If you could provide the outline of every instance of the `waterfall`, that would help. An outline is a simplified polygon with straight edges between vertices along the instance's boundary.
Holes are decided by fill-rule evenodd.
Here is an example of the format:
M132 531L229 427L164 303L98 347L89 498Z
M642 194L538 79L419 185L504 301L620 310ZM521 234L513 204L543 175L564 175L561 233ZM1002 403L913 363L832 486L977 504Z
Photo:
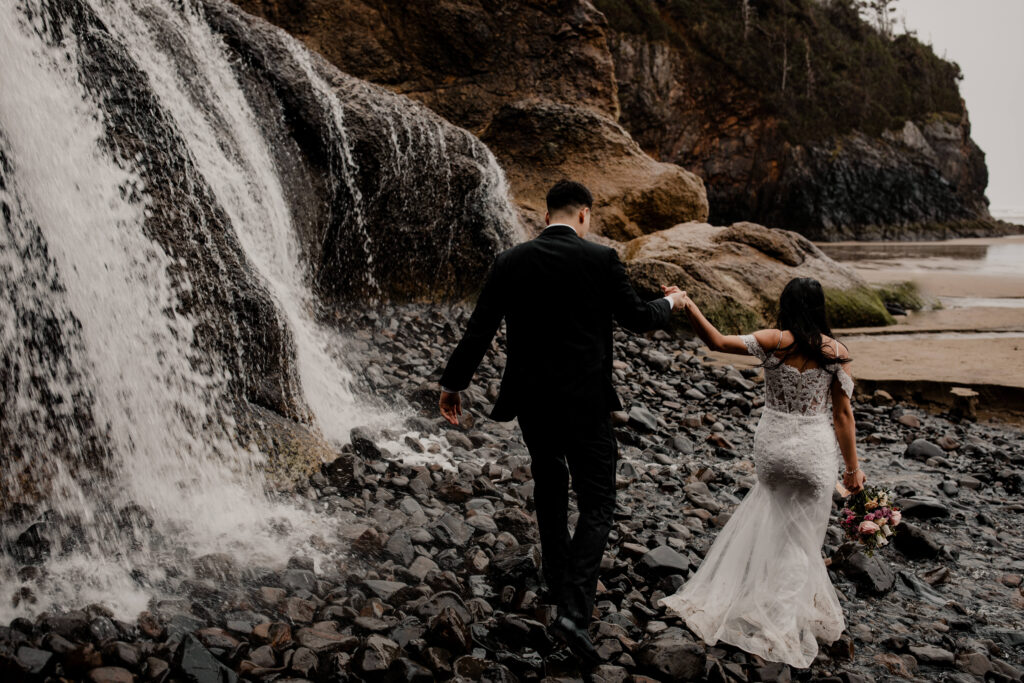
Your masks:
M293 103L259 105L264 82L247 76L206 12L231 12L219 4L149 0L0 0L0 288L0 433L1 438L0 618L101 601L130 619L155 595L174 591L198 555L223 551L255 563L280 563L315 536L332 537L328 521L268 495L261 466L266 458L239 420L254 402L301 422L338 446L356 425L393 423L397 414L354 394L342 336L323 322L322 285L340 277L380 287L390 246L374 230L386 218L399 245L443 236L442 258L449 258L458 239L492 251L515 239L515 224L500 168L479 141L396 98L360 85L357 104L342 102L331 77L296 42L260 26L250 39L254 46L290 63L281 67L304 88L300 104L322 113L328 172L320 181L308 142L287 137L280 111ZM368 141L349 137L350 113L379 120L386 139L370 141L384 161L370 171L359 167ZM413 213L408 187L431 185L427 216ZM358 244L351 257L366 273L351 274L334 251ZM467 223L479 233L469 239L458 231Z

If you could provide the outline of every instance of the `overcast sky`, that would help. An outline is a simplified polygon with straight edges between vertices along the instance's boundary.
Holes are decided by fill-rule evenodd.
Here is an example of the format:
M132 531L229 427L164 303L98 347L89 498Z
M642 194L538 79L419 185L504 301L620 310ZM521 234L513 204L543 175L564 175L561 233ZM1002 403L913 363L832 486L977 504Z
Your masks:
M985 153L989 174L988 196L994 214L1011 209L1019 215L1024 213L1024 0L897 0L897 32L901 32L904 20L908 29L916 32L920 40L933 46L936 53L959 64L964 76L960 86L972 122L972 136Z

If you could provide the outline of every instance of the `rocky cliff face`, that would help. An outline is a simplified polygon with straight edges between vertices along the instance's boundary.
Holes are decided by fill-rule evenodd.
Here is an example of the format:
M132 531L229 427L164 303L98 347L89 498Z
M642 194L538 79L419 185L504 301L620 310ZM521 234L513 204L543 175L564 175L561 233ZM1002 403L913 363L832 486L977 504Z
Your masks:
M745 219L797 231L815 239L900 237L931 238L1005 230L987 215L985 157L971 139L968 117L956 89L956 67L939 59L913 39L884 40L846 3L750 2L745 27L739 9L727 3L653 0L538 0L502 3L479 0L414 1L374 0L283 2L279 0L236 0L242 7L286 28L342 69L415 98L456 123L484 136L510 175L515 197L528 222L537 223L542 184L535 175L577 174L601 189L608 225L599 228L618 240L705 217L704 202L684 201L676 211L638 211L629 205L663 203L666 171L648 162L649 176L617 172L634 154L594 153L579 141L592 135L600 148L615 121L656 161L680 166L694 175L674 173L675 194L690 197L706 191L709 219L722 225ZM524 104L523 100L563 104L562 114ZM579 127L572 144L556 144L566 130ZM559 133L539 141L529 138L542 127ZM659 189L647 196L652 177ZM523 155L524 148L535 143L534 154Z
M756 220L770 226L791 229L817 240L852 239L935 239L959 235L989 234L1002 228L990 219L984 192L988 180L983 153L970 137L970 125L966 109L928 116L874 136L857 131L801 143L788 140L781 131L778 117L763 107L756 94L735 82L713 80L689 64L682 52L667 43L612 31L609 41L615 60L623 124L652 156L681 165L705 180L713 221L725 223L740 220Z
M266 0L235 0L239 6L285 28L344 71L414 98L453 122L483 137L507 171L517 205L527 224L537 229L542 223L544 194L556 178L569 175L588 182L599 195L601 211L594 216L597 231L618 240L708 217L707 199L701 178L675 165L657 162L643 153L628 133L616 123L619 115L618 90L604 16L589 2L578 0L533 0L508 3L485 0L460 0L399 2L395 0L312 0L300 4Z
M971 139L967 110L957 91L958 67L942 61L910 37L891 39L881 36L842 3L809 7L799 3L750 3L746 29L739 11L721 14L718 3L598 1L609 13L608 43L614 57L622 124L653 157L683 166L705 179L713 222L748 220L797 231L814 239L931 239L1007 231L1011 227L990 219L984 192L987 182L984 154ZM834 45L815 45L815 29ZM869 65L870 59L885 62L885 68ZM844 51L837 57L826 50Z

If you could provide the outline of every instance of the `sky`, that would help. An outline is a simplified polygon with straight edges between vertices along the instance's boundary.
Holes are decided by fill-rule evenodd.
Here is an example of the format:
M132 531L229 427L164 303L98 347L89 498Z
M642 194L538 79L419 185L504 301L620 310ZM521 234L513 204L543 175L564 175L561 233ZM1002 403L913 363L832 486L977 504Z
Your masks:
M960 84L960 91L966 102L972 125L972 137L985 153L989 174L987 194L993 215L1024 215L1024 0L896 0L896 33L902 32L904 24L923 42L931 45L938 55L959 64L964 77Z

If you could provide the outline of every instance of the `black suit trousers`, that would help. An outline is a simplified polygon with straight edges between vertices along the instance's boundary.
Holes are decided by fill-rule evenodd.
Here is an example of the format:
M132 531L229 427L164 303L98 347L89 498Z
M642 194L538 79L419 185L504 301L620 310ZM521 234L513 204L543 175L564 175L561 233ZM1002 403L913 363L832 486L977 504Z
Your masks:
M535 505L541 541L543 573L549 590L564 614L585 627L591 620L600 565L613 524L617 449L608 412L599 412L586 416L567 416L564 409L547 411L520 411L519 421L531 458ZM576 497L579 516L573 535L568 532L568 494L570 479Z

